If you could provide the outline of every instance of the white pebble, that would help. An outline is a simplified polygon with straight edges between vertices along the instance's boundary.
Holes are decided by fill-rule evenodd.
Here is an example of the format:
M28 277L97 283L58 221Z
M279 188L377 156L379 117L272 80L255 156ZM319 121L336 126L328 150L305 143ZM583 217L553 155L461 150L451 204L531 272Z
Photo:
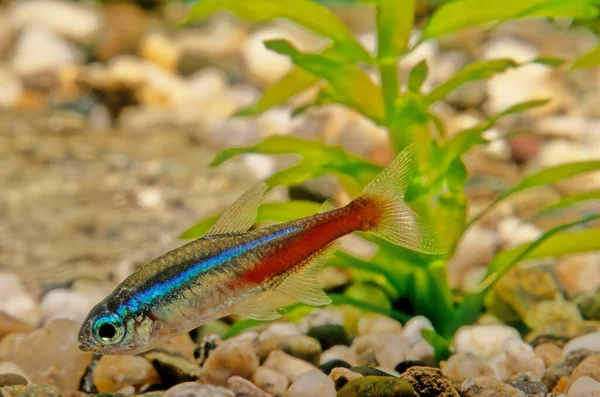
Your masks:
M20 279L16 275L9 273L0 273L0 310L13 317L31 324L36 324L39 319L39 310L36 303L33 299L27 292L21 283Z
M571 352L580 349L588 349L594 351L600 351L600 332L593 333L578 337L573 339L566 344L563 349L563 357L565 357Z
M476 354L485 359L501 354L503 351L503 345L504 341L511 337L515 337L520 338L518 331L511 327L503 325L474 325L461 327L456 333L454 337L453 344L456 353L466 352Z
M194 382L184 382L186 383L181 383L173 387L163 394L163 397L235 397L235 393L232 391L223 387L215 386L207 384L202 384Z
M80 322L84 320L89 313L93 306L93 302L85 295L79 292L65 289L56 289L50 291L44 295L40 305L43 321L50 321L54 319L63 318L71 319Z
M571 385L566 393L568 397L600 397L600 383L594 379L586 376L580 377Z
M291 397L320 396L318 397L335 397L336 395L335 385L332 379L318 370L313 370L298 377L288 390L286 396Z

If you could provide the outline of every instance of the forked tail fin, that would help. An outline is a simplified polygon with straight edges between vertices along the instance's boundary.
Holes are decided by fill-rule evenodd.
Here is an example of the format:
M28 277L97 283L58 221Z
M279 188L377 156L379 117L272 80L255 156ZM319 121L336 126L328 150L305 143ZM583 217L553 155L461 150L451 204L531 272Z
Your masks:
M415 213L404 203L404 196L410 182L415 168L415 156L413 147L409 146L400 153L382 171L363 191L361 198L366 198L375 208L376 221L368 231L395 244L417 251L430 254L441 254L446 252L439 243L433 230Z

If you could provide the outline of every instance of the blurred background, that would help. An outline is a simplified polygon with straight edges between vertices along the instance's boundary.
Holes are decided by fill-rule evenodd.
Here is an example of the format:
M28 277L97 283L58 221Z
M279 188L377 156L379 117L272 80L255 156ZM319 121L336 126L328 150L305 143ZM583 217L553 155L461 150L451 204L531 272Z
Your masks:
M305 52L323 48L323 39L289 22L249 23L222 11L201 21L181 26L192 4L178 1L130 1L4 0L0 2L0 253L1 289L12 289L14 299L0 302L0 309L31 324L52 317L54 309L40 309L38 301L46 291L67 286L85 297L70 310L80 318L138 265L182 244L177 236L200 219L222 210L250 186L294 162L294 156L245 155L212 169L207 164L220 149L251 144L273 135L290 135L338 145L381 166L394 156L386 131L346 107L335 105L311 109L295 118L291 111L317 94L313 89L294 98L288 106L278 106L258 116L231 118L236 111L254 103L264 90L292 68L289 58L265 49L263 40L285 38ZM538 98L553 98L549 104L500 122L487 133L491 142L470 152L464 158L470 177L467 192L470 215L491 202L499 187L513 186L523 175L545 167L578 160L600 159L600 69L591 67L573 73L532 62L485 80L468 83L434 106L450 135L474 125L514 104ZM508 57L523 63L540 57L574 59L598 46L597 19L576 25L537 19L506 23L493 29L476 27L421 44L399 62L402 76L424 59L430 70L422 88L427 91L454 76L461 68L476 61ZM478 278L499 248L515 246L538 237L544 228L598 212L598 202L590 201L559 215L532 222L526 220L533 212L567 193L600 188L600 173L590 173L555 186L532 190L499 207L466 234L448 268L452 287L465 286ZM600 287L600 257L597 252L567 257L551 263L562 286L571 297ZM376 43L373 8L355 1L324 2L348 25L365 48L374 52ZM323 177L300 186L275 188L268 199L302 198L320 201L328 197L345 197L335 178ZM420 26L442 1L418 0L416 26ZM493 139L515 129L534 133L505 139Z

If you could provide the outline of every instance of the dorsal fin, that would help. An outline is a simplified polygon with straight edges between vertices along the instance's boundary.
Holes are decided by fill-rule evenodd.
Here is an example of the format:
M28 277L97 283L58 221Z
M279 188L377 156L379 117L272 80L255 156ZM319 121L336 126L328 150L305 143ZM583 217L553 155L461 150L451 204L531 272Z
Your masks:
M338 241L329 244L321 249L292 268L281 274L274 277L263 287L267 290L275 291L296 301L315 306L322 306L331 303L331 299L326 294L319 286L317 278L318 273L325 263L339 247Z
M258 207L260 206L262 199L268 188L267 184L263 182L255 186L247 191L222 214L217 221L208 231L204 237L215 235L246 232L256 221Z

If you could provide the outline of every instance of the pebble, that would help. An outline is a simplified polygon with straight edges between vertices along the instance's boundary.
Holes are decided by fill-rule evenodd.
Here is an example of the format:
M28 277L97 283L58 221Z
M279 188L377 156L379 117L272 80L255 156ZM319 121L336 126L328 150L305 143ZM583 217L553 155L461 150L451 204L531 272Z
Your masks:
M444 372L452 382L455 387L460 388L460 386L466 379L471 378L493 376L495 371L481 358L475 354L471 353L456 353L449 358L443 367Z
M542 327L546 325L560 323L573 323L582 320L579 310L575 304L561 299L552 300L542 301L532 305L527 310L523 320L530 328L534 329Z
M93 307L93 302L85 295L81 293L65 289L54 289L45 294L41 300L40 307L43 321L50 321L57 318L68 318L82 323Z
M420 367L425 367L429 365L423 361L419 360L405 360L400 362L396 365L394 369L397 373L401 374L405 372L408 369L415 366Z
M399 376L409 381L417 394L421 397L459 397L459 395L453 386L449 378L445 376L441 369L430 367L411 367Z
M358 365L358 357L355 351L350 347L341 345L337 345L330 348L322 353L320 359L320 364L335 360L341 360L346 362L352 365Z
M63 395L79 389L80 381L92 359L92 354L79 350L78 335L80 324L71 320L63 319L58 319L47 324L42 328L33 331L27 334L11 334L0 341L0 361L10 361L18 365L33 383L40 384L53 384Z
M323 350L329 349L332 347L340 345L349 345L350 339L345 327L339 324L326 324L318 326L312 328L308 331L307 335L316 339L320 344Z
M194 351L194 358L201 367L208 357L210 353L218 347L222 342L221 336L213 334L211 335L206 335L200 339L199 345Z
M402 331L402 325L397 321L389 317L388 317L382 315L376 314L362 317L359 321L357 326L358 336L368 335L373 334L383 334L398 333Z
M309 336L301 335L292 335L286 336L272 338L259 344L259 357L261 361L264 361L269 354L275 350L280 350L290 355L304 360L314 365L319 365L320 356L322 352L320 343L315 339Z
M600 382L590 377L582 376L577 379L569 388L566 393L568 397L600 397Z
M334 382L331 378L320 371L315 370L303 374L294 381L289 388L286 394L287 397L303 397L308 396L331 397L336 397L336 391Z
M236 393L236 396L240 395L246 397L270 397L271 395L262 390L256 386L251 382L241 377L237 376L233 376L227 380L227 387Z
M518 331L511 327L505 325L493 324L481 325L464 326L459 329L454 336L453 343L454 349L456 353L472 353L478 355L485 360L502 353L504 349L503 347L504 341L512 337L520 337Z
M0 312L3 312L7 315L16 319L32 325L37 323L40 316L38 306L34 300L26 290L17 276L10 273L0 272Z
M19 388L17 393L11 394L17 397L61 397L61 393L58 388L49 384L31 384L25 387L19 386L15 386Z
M252 382L265 392L270 394L275 395L279 393L282 394L287 390L289 383L288 378L284 375L276 371L269 368L263 366L257 369L252 376Z
M568 296L575 296L586 293L590 293L600 288L600 273L598 270L600 267L600 254L594 253L586 253L588 254L572 255L559 261L554 269L559 283L564 289Z
M322 309L318 308L312 310L304 317L300 321L298 325L300 329L303 333L307 333L312 328L323 325L328 324L333 324L344 325L344 316L341 311L326 309Z
M592 293L585 294L577 297L575 301L579 310L584 318L588 320L593 320L600 321L600 290Z
M570 376L570 384L572 384L580 377L588 377L592 378L600 383L600 354L596 353L589 356L580 362L574 370Z
M563 351L563 357L567 357L570 353L580 349L585 349L600 352L600 332L596 332L574 338L570 341L564 346Z
M56 0L32 0L28 1L12 3L15 5L9 10L9 17L12 25L20 30L30 26L38 26L43 27L58 35L82 44L90 44L98 32L101 22L99 16L92 8L80 3Z
M72 44L65 41L50 31L46 29L38 27L29 27L20 34L15 46L14 53L10 61L14 71L23 76L32 76L48 72L58 72L60 68L69 65L82 63L83 59L83 54L79 48Z
M351 346L357 355L359 364L375 366L380 365L387 368L394 368L398 362L408 359L412 359L410 347L402 333L394 334L371 334L360 336L355 338Z
M396 375L389 373L392 371L388 372L387 372L377 368L366 366L354 366L349 369L352 371L358 373L364 376L394 376Z
M350 381L337 392L337 397L413 397L416 393L411 385L407 380L394 377L376 376L365 376Z
M292 323L282 322L273 322L266 327L259 335L259 342L263 342L270 339L287 336L291 336L302 335L302 333L296 324Z
M11 362L5 361L0 363L0 387L8 386L21 385L28 385L29 381L26 374L22 370L19 366Z
M206 384L202 384L194 382L186 382L177 385L171 388L164 393L162 397L235 397L235 393L232 391L223 387Z
M544 363L547 369L549 367L553 364L559 362L562 358L562 349L555 344L551 343L543 343L535 347L534 351L537 357L543 360Z
M533 381L522 381L520 382L516 382L512 383L512 386L524 392L527 397L545 397L548 392L548 387L541 382Z
M93 378L96 386L99 392L116 392L128 386L132 386L138 390L145 385L159 384L161 380L159 375L155 369L149 361L139 356L115 355L105 355L99 360L94 369Z
M337 367L332 369L329 375L334 382L336 390L340 389L350 381L364 376L347 368L343 367Z
M514 387L495 379L494 377L485 376L483 377L468 378L461 386L461 397L524 397L526 396L524 392Z
M350 368L353 366L347 362L343 360L336 359L334 360L328 361L320 365L319 368L322 372L326 374L330 374L331 371L336 368Z
M317 368L316 367L305 361L291 356L280 350L275 350L270 353L263 364L264 367L269 368L286 376L289 382L292 383L301 375Z
M200 378L201 374L201 370L197 363L182 357L157 351L153 351L145 355L144 358L153 364L161 379L163 384L169 385L173 385L185 382L194 381Z
M201 369L205 375L205 380L210 383L218 385L225 385L228 379L232 376L237 375L245 378L249 378L259 365L258 353L256 344L257 338L256 334L247 333L227 340L218 345L208 356Z
M23 85L19 77L12 71L7 68L0 67L0 86L2 86L2 90L0 92L0 107L5 108L11 108L17 104L18 100L22 94L23 89ZM2 22L0 19L0 25Z
M18 319L13 317L2 311L0 311L0 340L9 334L14 333L27 333L32 330L32 326Z
M516 336L505 340L503 346L505 351L494 362L493 366L499 379L505 381L516 375L526 372L534 374L536 380L541 380L545 373L545 365L543 360L536 356L532 346L526 343Z
M428 362L434 363L434 348L422 337L421 332L424 329L428 329L433 330L434 328L430 320L423 316L416 316L412 318L404 325L403 334L411 348L414 358Z
M568 383L569 377L579 363L583 361L587 357L595 353L591 350L585 349L578 349L568 353L564 360L553 364L547 368L542 382L547 386L549 390L553 390L560 379L565 379L565 388Z

